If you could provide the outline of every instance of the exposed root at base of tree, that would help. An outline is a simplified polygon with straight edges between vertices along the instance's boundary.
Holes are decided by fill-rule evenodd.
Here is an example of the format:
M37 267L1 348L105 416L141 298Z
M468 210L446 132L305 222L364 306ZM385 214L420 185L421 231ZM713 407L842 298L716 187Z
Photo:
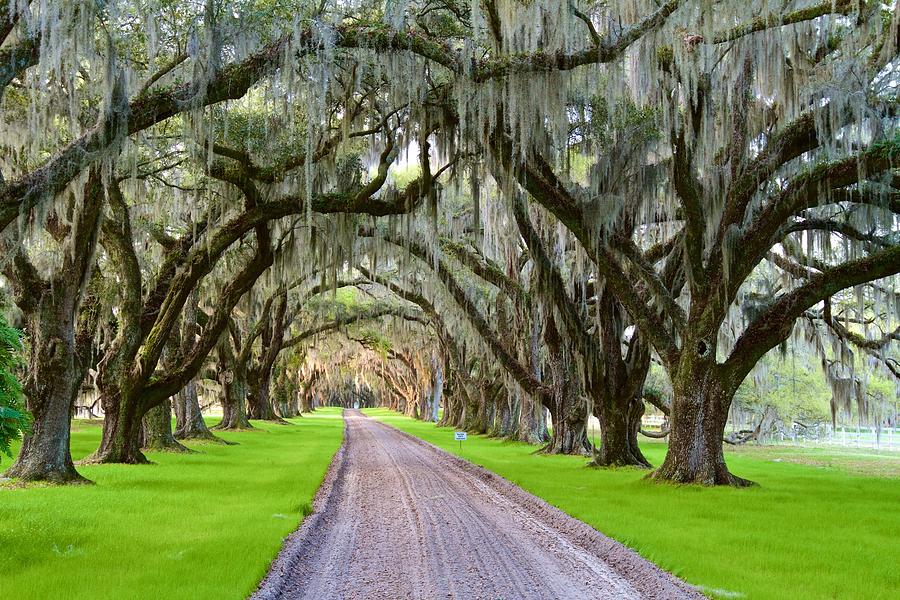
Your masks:
M643 469L652 469L652 465L646 459L642 460L635 457L626 458L622 457L611 459L604 459L599 456L595 456L594 459L589 462L587 466L593 468L618 468L629 467Z
M536 450L533 454L558 455L565 455L578 456L591 457L593 454L592 450L588 448L578 447L572 449L568 451L565 451L553 448L553 444L551 442Z
M30 487L57 486L68 485L94 485L94 482L86 478L73 469L64 473L55 471L51 472L23 473L19 473L10 469L0 475L5 481L0 480L0 489L16 489Z
M144 452L163 452L187 454L195 453L197 452L176 441L174 442L170 442L163 444L154 444L146 446L142 446L141 450Z
M212 443L222 445L236 445L236 443L225 440L214 435L210 431L200 432L190 434L179 434L176 432L174 436L177 440L206 443Z
M690 474L678 469L673 470L667 468L663 465L650 473L644 478L650 481L679 485L698 485L710 487L715 486L725 486L741 488L756 486L755 482L742 478L731 473L726 469L716 469L712 472Z
M145 465L154 464L145 456L139 452L134 455L124 457L112 456L110 452L99 453L94 453L74 464L78 465L117 464L124 464Z
M209 428L212 431L250 431L257 430L249 422L230 425L221 422Z

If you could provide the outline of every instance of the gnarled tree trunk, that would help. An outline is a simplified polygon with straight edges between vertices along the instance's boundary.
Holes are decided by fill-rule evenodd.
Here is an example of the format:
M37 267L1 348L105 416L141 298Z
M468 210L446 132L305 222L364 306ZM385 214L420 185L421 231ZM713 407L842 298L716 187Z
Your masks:
M594 371L590 377L594 403L594 414L600 423L601 443L595 454L591 465L604 467L615 466L633 466L650 468L650 464L640 450L638 442L641 420L644 411L643 390L650 364L650 351L644 337L636 331L630 340L626 356L622 356L623 339L626 326L624 309L611 293L605 290L599 294L597 308L602 349L595 358Z
M250 394L248 398L248 411L250 419L277 421L286 425L288 423L276 414L270 397L272 373L273 366L283 344L285 315L287 307L287 297L286 292L278 300L275 315L271 317L262 334L262 345L263 351L255 368L249 370L248 377Z
M532 396L528 394L521 394L519 401L518 430L517 440L532 444L546 444L549 440L549 435L544 417L544 406Z
M225 383L222 400L223 416L221 422L214 426L214 429L223 430L234 430L251 429L252 425L249 421L246 408L247 388L246 380L242 377L235 376L232 381Z
M490 430L490 434L495 437L508 438L516 436L517 421L516 416L513 412L513 398L505 386L496 402L492 425Z
M180 439L191 439L223 442L215 437L206 425L200 408L196 382L192 379L175 395L176 421L175 438ZM198 316L200 316L199 303L199 289L194 289L185 305L181 321L180 336L180 351L178 356L184 356L189 353L199 333Z
M11 282L16 303L25 315L30 349L27 372L23 387L27 409L33 418L31 430L24 435L21 449L16 459L3 475L27 481L47 481L55 483L87 482L75 469L70 450L70 420L79 391L92 359L92 343L99 316L99 303L83 296L89 293L93 272L94 255L103 200L99 171L94 170L85 185L81 211L69 215L72 225L64 226L53 216L48 222L48 231L59 240L67 236L69 242L58 270L49 281L41 277L22 248L18 248L4 267L4 273ZM75 212L74 203L69 210Z
M245 369L246 365L239 363L231 344L228 332L221 337L217 347L217 368L220 384L223 390L221 403L223 412L222 421L213 427L219 430L239 430L252 428L247 415L246 403L248 388Z
M552 431L550 443L541 451L553 454L573 454L586 455L591 453L592 447L587 435L588 409L585 397L579 393L571 351L559 335L554 319L551 315L546 321L544 337L551 355L549 359L550 380L552 392L548 406L552 419Z
M171 424L172 405L170 400L165 400L163 403L149 410L144 416L142 430L142 449L150 451L191 452L188 448L178 442L173 435Z
M270 400L270 381L268 377L258 377L249 381L248 408L248 418L258 420L271 420L275 421L280 419L275 413Z
M47 306L33 320L29 319L29 330L33 332L27 379L24 383L26 406L33 418L32 429L24 437L22 446L16 459L3 475L27 481L49 481L55 483L87 482L76 470L70 452L70 422L71 412L84 376L84 371L77 368L73 322L62 315L51 316L43 313L55 307ZM31 322L40 322L32 329Z
M734 385L727 382L715 360L715 348L706 341L709 337L685 340L677 373L673 380L674 395L669 426L669 446L664 463L649 476L655 480L692 484L746 486L753 483L730 473L724 460L723 439L729 408L734 392Z
M300 410L300 414L311 412L315 410L313 399L313 391L316 384L322 373L320 370L316 369L310 375L301 385L299 394Z
M180 421L176 418L177 427L174 436L178 439L191 439L212 441L223 443L223 441L213 435L204 422L197 392L197 385L195 381L190 381L176 396L175 402L180 408L179 412L181 417Z
M601 436L600 447L596 450L592 466L634 466L647 467L651 466L640 450L638 443L638 437L641 421L644 411L643 401L639 398L631 397L613 397L609 403L597 408L595 414L600 422Z
M549 444L542 449L542 453L555 454L566 454L589 455L592 447L587 435L586 421L585 416L587 412L583 402L578 399L572 399L568 401L558 402L550 412L553 425Z
M146 464L150 461L142 453L140 447L142 420L145 410L136 394L124 392L116 386L110 386L102 390L101 403L105 416L101 442L98 450L85 460L86 463L109 463Z

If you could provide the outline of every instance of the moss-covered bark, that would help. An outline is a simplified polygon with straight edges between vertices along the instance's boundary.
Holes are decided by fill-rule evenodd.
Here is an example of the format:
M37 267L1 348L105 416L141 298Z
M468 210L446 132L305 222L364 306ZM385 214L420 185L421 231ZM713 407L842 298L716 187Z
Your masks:
M92 360L92 343L99 316L99 304L92 294L93 262L103 198L99 173L93 172L86 182L80 211L71 204L69 218L71 225L63 225L53 216L47 229L58 242L66 241L66 251L55 275L48 279L41 278L22 247L15 249L3 272L12 284L15 301L25 317L29 344L28 366L23 384L27 408L33 419L31 431L25 434L19 455L4 475L28 481L47 481L57 483L75 483L87 481L76 471L70 452L70 420L77 396Z
M600 422L601 439L599 447L595 449L594 457L591 464L598 467L626 466L651 467L650 463L641 452L638 442L638 436L644 408L643 402L639 397L617 397L606 406L599 408L595 407L595 414Z
M174 437L171 424L172 406L171 401L167 400L161 404L151 409L144 415L141 436L142 441L141 445L143 450L152 451L161 451L185 453L192 451L179 443Z
M204 421L199 401L196 382L190 381L175 397L175 402L179 408L176 412L176 416L180 416L180 419L176 418L176 429L174 433L175 438L181 440L190 439L211 441L225 443L221 439L214 436Z
M670 371L674 395L669 425L669 443L665 460L650 476L653 480L690 484L746 486L752 483L732 474L726 465L723 452L723 438L730 405L737 387L734 380L727 378L727 371L715 361L716 350L714 333L718 330L718 320L709 316L721 314L713 308L690 322L695 326L690 328L676 370Z
M222 336L217 346L217 370L220 384L223 390L221 400L223 419L212 429L229 430L239 430L252 428L247 416L246 401L248 389L246 378L246 365L239 361L235 355L229 335L227 333Z

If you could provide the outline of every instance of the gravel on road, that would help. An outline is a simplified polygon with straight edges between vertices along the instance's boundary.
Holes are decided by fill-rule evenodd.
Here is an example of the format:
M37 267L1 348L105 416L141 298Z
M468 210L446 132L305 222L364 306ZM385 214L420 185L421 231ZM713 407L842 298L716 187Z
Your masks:
M502 478L387 425L353 411L345 411L345 442L335 457L314 503L313 512L289 538L253 598L366 599L434 598L501 599L703 598L698 591L616 542Z

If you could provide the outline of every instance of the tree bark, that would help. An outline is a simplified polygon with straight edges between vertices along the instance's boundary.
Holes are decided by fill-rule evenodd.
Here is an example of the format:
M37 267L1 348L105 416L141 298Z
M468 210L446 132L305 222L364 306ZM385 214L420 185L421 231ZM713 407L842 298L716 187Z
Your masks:
M517 421L514 417L513 412L512 399L508 391L504 388L496 402L492 425L490 429L490 435L495 437L506 438L515 437L517 433L516 428Z
M277 416L272 405L270 395L270 381L269 377L261 377L255 374L249 382L248 409L248 419L284 422L284 420Z
M247 385L246 380L242 377L235 377L233 381L225 384L222 401L223 415L222 421L213 428L217 430L239 430L252 429L253 427L249 421L246 409Z
M99 449L83 462L88 463L106 463L147 464L151 462L141 453L140 444L143 416L145 411L135 394L123 393L120 389L108 388L102 391L101 404L105 413L102 437Z
M591 465L604 467L617 466L627 466L652 467L639 449L638 438L641 421L644 411L643 401L639 398L632 396L614 398L609 404L601 407L594 412L600 422L601 436L600 446L597 450Z
M313 412L315 410L312 403L311 398L311 393L309 392L300 394L301 414Z
M600 424L601 444L595 455L591 465L600 467L623 466L652 467L639 449L638 438L641 417L644 411L643 390L650 364L650 351L644 337L638 332L634 333L629 343L626 357L622 356L623 341L626 324L624 309L611 293L604 291L599 294L596 311L599 316L601 349L590 368L600 369L590 375L591 389L594 400L594 413Z
M313 399L313 389L322 372L316 368L310 375L300 386L299 396L300 408L300 414L312 412L315 410Z
M434 362L435 367L434 380L434 385L432 389L431 408L431 421L438 423L440 416L440 409L444 388L443 363L441 359Z
M586 407L573 406L579 403L575 402L559 402L550 412L553 425L552 432L549 444L542 449L542 453L553 454L559 454L590 455L592 448L587 432L585 419Z
M182 421L177 425L174 437L181 440L190 439L214 441L220 443L224 443L224 441L214 436L207 426L203 418L199 403L197 391L197 385L195 381L190 381L176 396L176 402L181 408Z
M40 321L40 325L28 329L33 332L27 378L25 382L26 406L33 418L31 431L25 434L19 454L4 476L29 481L47 481L55 483L69 483L88 482L76 471L70 452L70 417L84 374L76 368L74 337L71 322L39 317L29 322Z
M549 440L549 435L544 417L544 406L529 394L521 394L519 401L519 410L518 431L517 440L531 444L546 444Z
M464 429L469 432L480 434L487 432L489 422L487 416L491 409L492 396L491 391L487 385L482 381L476 381L477 392L469 395L465 413L466 417L465 422Z
M247 416L247 382L243 379L235 379L235 381L225 384L225 391L222 397L222 421L212 429L253 429L253 425L250 424L250 420Z
M546 444L550 441L550 437L544 412L545 408L539 398L532 394L526 392L521 394L519 398L519 413L518 436L519 441L534 444ZM543 325L539 309L532 312L529 346L529 359L530 367L536 380L542 380L542 368L540 356L540 346Z
M248 419L246 406L248 389L246 377L246 365L241 363L235 353L228 333L224 333L217 346L217 367L219 382L223 390L221 403L223 411L223 419L213 428L219 430L238 430L251 429L252 427Z
M161 404L151 409L144 415L142 429L142 449L150 451L162 451L186 453L192 451L177 441L172 433L171 420L172 407L171 401L167 400Z
M275 369L274 400L274 404L277 408L277 414L284 419L296 417L299 413L299 409L297 403L297 387L294 382L288 369L282 366Z
M274 316L265 315L269 320L262 332L262 354L256 367L249 371L249 384L250 394L248 400L249 419L266 420L288 424L275 413L270 394L271 388L272 371L276 358L282 347L284 339L284 331L285 315L287 307L287 296L286 292L279 297Z
M723 454L723 439L729 408L734 392L734 386L728 385L714 361L715 349L700 347L701 352L696 352L699 344L706 343L687 338L677 373L673 380L674 396L670 421L668 450L663 464L650 475L651 479L683 484L726 485L744 487L753 483L729 473Z
M54 238L68 237L61 265L50 281L42 279L22 248L18 248L3 270L12 284L16 304L25 315L30 349L27 372L23 385L27 409L33 418L31 431L24 435L22 446L16 460L3 475L27 481L47 481L55 483L81 483L88 482L75 469L70 450L70 421L79 390L92 360L92 343L99 315L98 303L83 296L90 293L96 243L103 200L99 173L92 172L84 189L84 201L79 213L72 215L72 226L58 228L48 220L48 229Z
M592 447L587 434L588 410L584 396L579 393L571 350L559 334L553 316L549 314L544 330L544 338L550 353L549 363L551 390L548 407L551 414L553 427L550 442L541 452L552 454L570 454L587 455L591 453Z
M198 398L196 381L192 379L185 384L174 397L176 410L176 424L175 439L191 439L224 442L212 434L204 421ZM198 317L200 313L199 306L199 290L195 289L186 303L183 311L180 330L178 334L179 350L175 357L180 358L189 354L200 331ZM176 363L172 368L178 368Z

